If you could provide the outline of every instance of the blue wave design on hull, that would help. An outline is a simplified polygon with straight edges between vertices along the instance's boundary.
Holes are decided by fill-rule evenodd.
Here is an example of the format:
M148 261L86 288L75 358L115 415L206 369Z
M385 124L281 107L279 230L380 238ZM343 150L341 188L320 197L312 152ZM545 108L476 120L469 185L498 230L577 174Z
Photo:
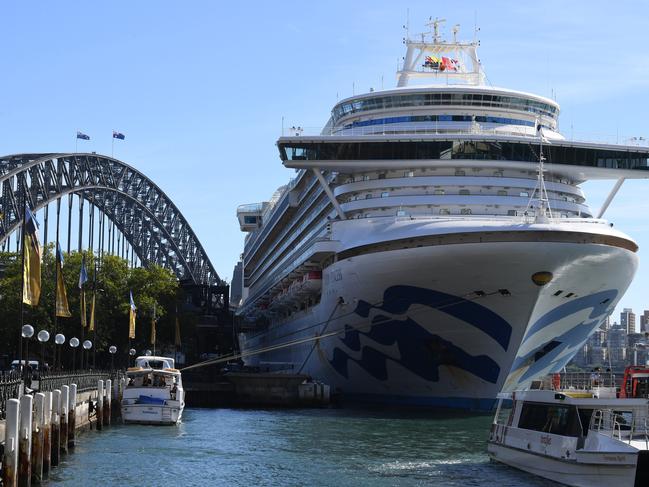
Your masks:
M577 349L582 345L601 323L604 318L610 314L610 306L618 294L618 290L606 290L572 300L553 309L541 317L530 327L523 340L523 344L531 339L541 331L567 316L592 307L587 319L572 327L564 333L542 343L533 350L522 356L517 356L510 370L514 371L525 366L529 366L528 370L520 377L519 381L531 380L553 362L564 352L571 349L576 353ZM553 367L555 371L559 370L567 364L575 354L568 353L565 357L559 360Z
M344 337L339 339L350 350L361 353L361 359L354 358L339 347L334 348L330 364L342 377L349 378L348 365L349 361L355 362L377 380L384 381L388 379L387 361L397 363L425 380L439 382L439 366L454 366L495 385L500 373L500 368L496 361L485 355L471 355L460 347L438 335L429 332L409 316L404 320L393 319L379 313L372 320L372 326L369 332L362 332L347 325ZM472 301L441 292L423 288L399 285L385 289L382 306L374 306L360 299L354 313L367 319L373 309L395 314L405 314L412 305L424 305L454 317L474 327L492 338L506 351L513 331L511 325L491 310ZM367 345L361 346L361 335L385 346L397 345L401 359L396 359Z

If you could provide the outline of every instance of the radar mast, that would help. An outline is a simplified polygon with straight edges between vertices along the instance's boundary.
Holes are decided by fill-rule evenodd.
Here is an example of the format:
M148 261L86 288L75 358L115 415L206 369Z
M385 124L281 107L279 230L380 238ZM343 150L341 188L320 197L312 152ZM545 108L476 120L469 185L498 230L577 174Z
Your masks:
M404 40L407 49L402 68L397 73L398 78L397 87L408 86L413 78L423 78L433 84L454 84L483 85L485 78L477 53L478 41L468 42L457 41L457 35L461 26L457 24L452 28L453 42L444 41L440 32L440 26L447 20L431 17L426 25L430 30L419 34L420 40L412 40L409 36L409 29L406 29L406 36Z

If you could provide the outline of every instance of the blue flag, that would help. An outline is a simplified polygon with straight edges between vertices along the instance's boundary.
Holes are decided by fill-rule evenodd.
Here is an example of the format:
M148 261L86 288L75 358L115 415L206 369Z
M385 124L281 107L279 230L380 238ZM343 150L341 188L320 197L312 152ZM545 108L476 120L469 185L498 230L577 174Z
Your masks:
M85 259L85 255L82 259L82 261L79 279L79 288L81 289L83 288L83 284L88 281L88 276L86 268Z
M79 131L78 130L76 138L79 139L86 140L90 140L90 137L87 135Z
M120 140L124 140L125 139L125 135L119 132L113 131L113 138L120 139Z

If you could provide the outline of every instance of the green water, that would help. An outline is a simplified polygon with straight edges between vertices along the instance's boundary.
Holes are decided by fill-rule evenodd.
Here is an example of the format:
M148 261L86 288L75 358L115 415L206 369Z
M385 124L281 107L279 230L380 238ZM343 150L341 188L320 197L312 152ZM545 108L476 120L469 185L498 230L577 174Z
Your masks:
M453 416L434 414L401 414L347 410L260 410L186 409L182 424L176 427L148 426L113 426L101 432L90 431L79 436L75 452L67 456L61 466L52 472L50 483L75 486L101 485L130 486L212 486L471 486L494 485L500 487L557 485L487 460L485 441L491 420L489 416Z

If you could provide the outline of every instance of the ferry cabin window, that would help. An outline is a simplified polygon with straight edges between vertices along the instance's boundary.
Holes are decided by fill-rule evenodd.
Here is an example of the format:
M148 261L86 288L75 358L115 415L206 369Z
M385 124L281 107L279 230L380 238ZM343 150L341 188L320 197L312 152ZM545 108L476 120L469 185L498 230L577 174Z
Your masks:
M518 426L519 428L561 435L567 436L578 437L582 435L582 431L581 427L575 406L565 405L533 403L525 403L522 408Z
M244 223L247 224L256 224L257 222L257 217L255 216L244 216Z

